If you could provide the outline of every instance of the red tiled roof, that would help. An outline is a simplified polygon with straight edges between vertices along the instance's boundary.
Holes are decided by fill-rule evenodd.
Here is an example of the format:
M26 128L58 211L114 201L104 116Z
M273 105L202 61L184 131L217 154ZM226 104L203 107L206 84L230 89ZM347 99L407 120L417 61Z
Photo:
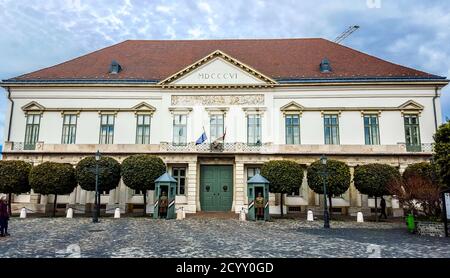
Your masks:
M266 75L274 79L311 79L384 78L439 78L438 76L388 62L383 60L324 39L254 39L232 40L128 40L57 65L30 73L11 79L19 81L33 80L96 79L101 80L108 79L162 80L211 53L216 50L220 50ZM323 58L328 58L332 68L332 73L320 73L319 64ZM123 70L118 74L113 75L108 73L112 59L118 61Z

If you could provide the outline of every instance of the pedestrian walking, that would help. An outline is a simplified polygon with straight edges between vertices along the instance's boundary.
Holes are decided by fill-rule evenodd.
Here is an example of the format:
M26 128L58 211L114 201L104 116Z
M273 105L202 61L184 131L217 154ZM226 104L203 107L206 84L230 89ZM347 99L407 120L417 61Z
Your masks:
M380 205L381 209L381 213L380 217L383 217L383 215L385 219L387 219L386 208L386 202L384 198L383 197L382 195L381 197Z
M8 226L9 216L10 215L8 206L4 198L1 198L0 201L0 237L9 236L8 230Z

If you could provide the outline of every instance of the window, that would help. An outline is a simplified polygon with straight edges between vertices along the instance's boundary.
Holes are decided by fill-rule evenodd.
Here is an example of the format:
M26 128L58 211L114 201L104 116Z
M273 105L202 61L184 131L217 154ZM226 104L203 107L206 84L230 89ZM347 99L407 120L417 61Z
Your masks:
M251 178L257 174L260 174L260 167L248 167L247 170L247 180L251 179Z
M67 114L63 115L63 121L62 136L61 143L64 144L75 144L76 136L77 115L75 114Z
M100 134L100 138L99 143L102 144L113 144L114 131L114 127L115 115L111 114L102 114L101 117Z
M179 195L183 195L185 194L186 176L186 168L182 167L174 167L172 170L172 175L175 180L177 180L177 189L176 194Z
M364 115L364 123L365 143L367 145L378 145L380 144L379 133L379 125L378 116L376 115Z
M224 115L222 114L220 115L211 115L210 118L210 134L211 140L215 140L220 137L223 136L224 130Z
M136 139L136 144L150 144L150 131L151 115L146 114L148 115L143 114L139 115L138 113L137 118Z
M404 115L404 122L405 134L406 146L408 151L420 151L421 149L420 133L419 126L419 120L418 115Z
M174 115L173 124L173 144L176 145L186 145L187 139L187 115Z
M261 116L256 114L254 115L248 115L247 118L247 143L250 145L261 145Z
M39 137L40 120L41 116L40 114L27 114L26 127L24 145L24 149L29 150L34 150Z
M285 118L285 128L286 144L300 144L300 115L286 115Z
M338 115L336 114L331 114L327 115L324 115L324 126L325 144L339 144L339 128Z

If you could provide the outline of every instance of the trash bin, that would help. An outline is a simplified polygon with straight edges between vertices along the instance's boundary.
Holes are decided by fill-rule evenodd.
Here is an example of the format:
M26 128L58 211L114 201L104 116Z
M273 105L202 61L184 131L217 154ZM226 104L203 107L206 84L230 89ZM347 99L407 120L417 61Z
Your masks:
M414 233L415 229L415 220L413 214L408 214L407 219L406 217L406 222L408 230L410 233Z

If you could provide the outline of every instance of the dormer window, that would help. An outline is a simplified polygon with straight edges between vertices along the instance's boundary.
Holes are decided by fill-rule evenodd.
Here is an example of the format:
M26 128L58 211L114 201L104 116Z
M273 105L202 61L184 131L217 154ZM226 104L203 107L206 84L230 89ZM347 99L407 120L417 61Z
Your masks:
M111 63L109 71L110 74L118 74L122 69L121 65L116 61L114 59Z
M328 59L326 58L325 58L321 61L320 66L320 71L323 73L327 73L332 71L330 63Z

